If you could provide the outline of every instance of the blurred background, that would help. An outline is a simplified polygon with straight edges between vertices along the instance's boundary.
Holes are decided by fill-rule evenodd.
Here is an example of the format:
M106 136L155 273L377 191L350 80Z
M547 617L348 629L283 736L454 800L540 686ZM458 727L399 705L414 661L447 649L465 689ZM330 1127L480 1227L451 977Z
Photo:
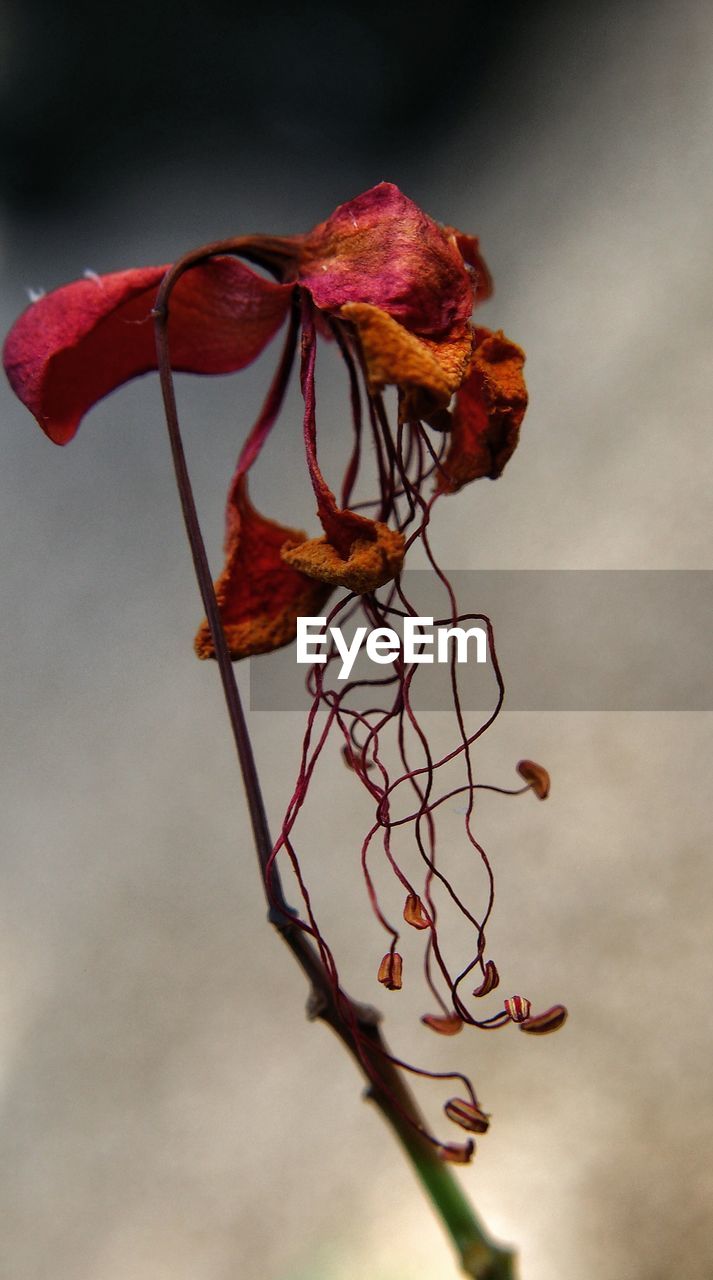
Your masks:
M575 3L306 4L109 6L5 0L0 18L2 322L6 330L34 290L50 289L83 273L161 262L226 233L305 231L345 199L388 177L436 218L479 235L497 290L481 317L526 347L532 400L519 449L499 483L474 486L439 506L434 546L448 568L710 569L711 370L711 153L713 17L704 1ZM458 1274L445 1240L340 1047L323 1028L305 1023L303 980L267 926L215 667L194 661L191 638L201 615L171 476L156 378L146 378L99 405L68 450L52 447L6 387L2 393L2 881L0 943L2 1140L0 1276L16 1280L448 1280ZM511 1033L439 1042L419 1025L422 992L382 993L373 980L382 944L368 916L355 856L368 813L338 760L321 772L303 839L307 870L350 988L387 1008L386 1034L395 1049L435 1068L469 1070L494 1123L462 1181L493 1231L520 1248L522 1280L708 1280L713 1271L711 1053L710 714L698 713L505 713L480 745L477 767L507 786L522 755L544 762L554 777L548 804L489 797L478 828L495 866L498 895L490 941L506 989L571 1008L567 1028L539 1042ZM272 351L234 379L179 380L190 458L211 551L219 565L223 500L233 460L274 364ZM275 516L314 529L294 404L256 472L255 498ZM258 713L251 718L271 816L278 823L291 789L302 730L298 713ZM319 399L325 469L344 456L344 386L326 367ZM422 1099L442 1132L439 1089ZM444 743L453 726L434 713L433 742ZM467 878L468 865L454 840L455 867Z

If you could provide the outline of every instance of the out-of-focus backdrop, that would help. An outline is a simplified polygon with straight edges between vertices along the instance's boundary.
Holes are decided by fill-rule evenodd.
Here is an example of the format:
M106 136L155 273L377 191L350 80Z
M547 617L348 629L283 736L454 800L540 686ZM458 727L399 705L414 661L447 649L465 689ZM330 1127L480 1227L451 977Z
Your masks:
M26 306L28 289L51 288L90 270L169 261L191 246L232 232L305 230L373 182L389 177L436 218L479 234L498 289L482 318L526 346L532 400L520 448L499 483L481 482L439 507L433 533L439 556L449 568L710 568L711 371L712 13L704 1L581 4L387 3L121 6L6 0L1 17L2 326ZM6 388L2 392L2 882L0 949L2 1137L0 1276L13 1280L442 1280L457 1275L446 1243L336 1040L304 1020L304 983L266 924L215 667L195 662L190 644L200 613L171 477L156 380L148 377L99 405L68 450L53 448ZM713 1271L712 989L709 714L507 713L481 742L477 767L506 782L521 755L544 761L555 778L550 801L484 802L478 828L494 862L499 891L490 942L506 988L570 1006L568 1027L540 1042L512 1033L439 1042L417 1023L424 999L374 990L379 938L367 915L352 838L366 815L340 762L325 771L304 841L312 880L350 988L388 1008L387 1034L396 1048L437 1068L467 1067L494 1122L463 1182L495 1232L519 1245L523 1280L708 1280ZM216 566L228 472L271 368L271 354L237 377L179 383L193 471ZM261 460L254 493L274 515L313 527L295 409ZM301 728L297 714L260 713L252 721L271 814L277 822L293 781ZM320 400L325 465L343 455L341 384L326 382ZM449 727L433 715L437 742Z

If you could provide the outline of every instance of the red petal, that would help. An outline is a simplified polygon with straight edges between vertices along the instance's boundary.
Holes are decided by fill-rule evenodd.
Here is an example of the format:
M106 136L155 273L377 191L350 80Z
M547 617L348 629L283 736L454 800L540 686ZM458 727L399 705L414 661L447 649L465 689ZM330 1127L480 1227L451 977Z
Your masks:
M492 333L482 329L477 331L477 341L468 375L456 395L449 448L437 486L439 492L454 492L470 481L486 476L495 480L500 474L517 446L520 426L527 406L527 392L522 374L525 353L501 332Z
M473 279L476 305L492 296L493 290L493 281L488 268L480 252L478 238L461 232L454 228L444 227L446 233L452 236L463 259L470 271Z
M295 638L298 615L317 616L331 592L331 587L307 577L281 561L280 550L286 541L304 539L304 533L281 525L261 515L249 500L246 477L238 474L229 497L225 568L214 586L231 655L235 659L274 650L291 642ZM215 656L212 638L208 624L204 620L195 641L197 655L203 659Z
M54 291L30 306L13 327L4 346L4 365L12 387L54 443L64 444L72 439L85 412L110 391L134 377L156 368L154 329L151 316L157 290L167 266L131 270L75 282ZM225 373L240 369L254 359L282 324L290 304L291 285L278 285L260 277L236 259L226 256L211 260L186 272L176 285L169 304L169 332L173 369L201 373Z
M302 239L298 278L309 290L318 308L335 311L348 302L363 302L379 307L414 333L432 338L463 331L473 306L473 286L461 253L446 232L391 183L384 182L337 208L330 218Z

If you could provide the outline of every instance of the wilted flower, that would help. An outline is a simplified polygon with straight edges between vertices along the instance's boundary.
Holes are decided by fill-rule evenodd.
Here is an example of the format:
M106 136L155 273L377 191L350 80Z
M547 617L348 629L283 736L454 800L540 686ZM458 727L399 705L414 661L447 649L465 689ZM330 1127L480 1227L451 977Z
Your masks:
M223 632L232 658L268 652L294 639L298 616L319 614L335 587L346 588L329 616L346 620L359 607L373 628L420 613L406 594L400 575L407 548L417 539L447 595L447 624L461 621L449 580L437 564L427 536L433 503L479 477L498 478L515 448L526 403L522 350L503 335L471 324L472 308L491 295L491 282L475 238L434 222L392 184L382 183L339 208L305 236L243 236L200 249L175 264L84 278L41 297L19 319L5 343L4 360L10 383L53 442L70 442L88 408L121 384L160 366L165 396L172 369L210 375L245 368L284 327L284 347L261 412L243 442L228 494L224 568L215 585ZM425 984L439 1011L422 1017L424 1026L447 1037L469 1026L490 1029L515 1021L532 1034L553 1030L565 1019L562 1005L530 1018L528 1001L513 996L487 1017L476 1016L460 988L478 970L474 999L483 1000L500 982L494 962L486 957L486 927L495 899L491 864L473 829L476 783L471 749L502 707L504 689L487 620L497 691L495 708L475 731L466 731L453 664L451 686L457 736L452 749L435 759L411 698L415 670L398 655L385 678L333 685L334 647L307 680L313 696L295 789L272 852L261 861L269 895L278 858L289 865L302 903L291 916L281 896L270 897L281 922L309 934L366 1073L374 1071L374 1047L360 1028L340 984L335 958L321 930L295 847L295 832L318 761L333 730L339 737L344 759L373 804L374 821L361 842L361 863L370 905L389 942L376 977L391 991L404 981L399 926L388 918L371 864L381 844L380 870L395 876L411 941L422 940ZM256 511L248 494L248 476L277 420L299 350L306 462L322 536L311 538ZM336 498L318 463L315 369L318 338L335 342L347 372L353 434ZM439 806L465 796L464 835L484 882L481 909L470 909L453 886L436 852ZM383 1051L393 1066L436 1079L457 1079L468 1095L448 1101L445 1114L468 1130L484 1133L488 1122L466 1077L414 1068ZM475 940L467 962L454 968L447 954L450 939L439 920L440 897L463 917ZM377 495L354 502L363 470L367 432L378 480ZM445 1160L462 1163L471 1157L474 1143L442 1144L417 1123ZM521 760L519 773L542 799L550 782L543 767ZM214 657L221 626L202 624L195 642L199 657ZM397 390L397 422L390 422L382 394L390 386ZM460 785L440 784L443 769L462 768ZM367 707L356 696L367 688ZM269 273L269 280L240 258Z
M355 364L361 364L372 396L391 384L398 386L401 422L432 418L440 429L451 426L448 405L456 392L450 447L438 475L439 490L449 491L478 476L497 475L514 448L527 397L521 375L523 355L513 344L469 323L473 305L489 296L492 286L475 238L436 224L391 183L382 183L340 207L307 235L287 237L249 236L204 252L176 283L170 299L168 334L173 369L204 374L232 373L252 362L286 322L288 329L285 352L262 414L244 443L230 489L227 512L226 565L216 587L230 649L236 658L273 649L294 639L297 615L318 612L334 585L364 594L397 576L404 558L403 534L385 523L394 515L392 499L382 493L380 520L371 520L348 508L355 479L353 459L347 467L338 503L322 475L317 458L314 377L317 332L337 340L355 386ZM125 381L158 367L151 316L166 265L84 278L44 296L26 310L5 341L4 362L11 385L55 444L71 441L86 410ZM247 475L278 418L300 331L307 463L324 536L315 541L258 513L248 498ZM209 629L202 626L196 642L200 657L213 655ZM236 254L270 271L273 281L255 273Z

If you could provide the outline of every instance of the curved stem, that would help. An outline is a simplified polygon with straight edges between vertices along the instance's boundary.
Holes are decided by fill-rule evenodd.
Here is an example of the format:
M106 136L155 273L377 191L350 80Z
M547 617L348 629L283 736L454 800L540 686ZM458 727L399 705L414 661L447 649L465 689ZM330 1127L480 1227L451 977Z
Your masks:
M154 311L158 363L167 425L180 500L200 593L211 632L245 790L262 881L269 908L269 917L310 982L309 1015L328 1024L343 1042L367 1080L367 1093L399 1138L458 1253L464 1273L476 1280L515 1280L514 1253L493 1243L465 1198L452 1173L423 1134L426 1124L400 1072L389 1058L388 1049L380 1032L378 1012L349 998L343 991L335 992L320 957L287 904L278 869L270 860L272 843L256 765L239 692L222 625L205 546L195 504L179 426L168 344L168 298L181 273L216 252L236 251L239 241L198 251L177 263L163 280Z

